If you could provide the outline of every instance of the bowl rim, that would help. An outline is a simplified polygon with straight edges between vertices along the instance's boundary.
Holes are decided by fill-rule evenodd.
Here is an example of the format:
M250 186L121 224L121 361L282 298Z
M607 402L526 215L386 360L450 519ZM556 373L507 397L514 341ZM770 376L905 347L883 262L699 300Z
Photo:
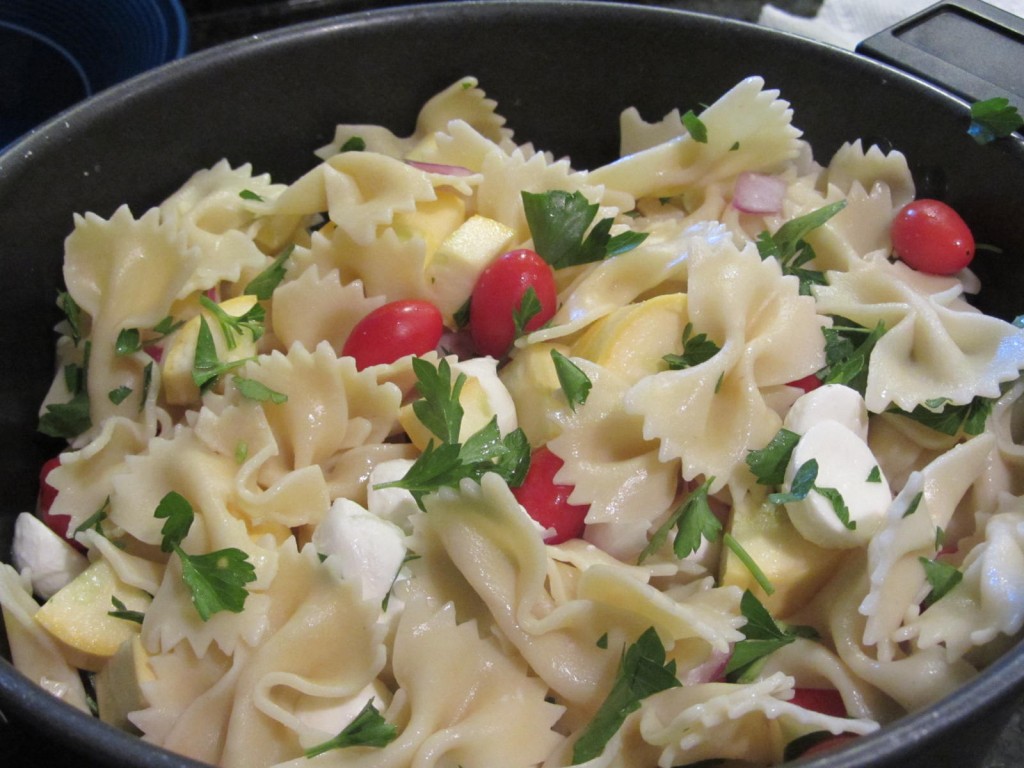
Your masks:
M444 0L346 12L327 18L307 21L229 41L170 61L104 89L37 126L0 152L0 186L7 174L32 161L32 155L52 142L57 142L78 123L89 122L91 114L122 108L139 90L158 89L183 78L198 76L228 59L256 55L266 50L289 45L308 35L335 37L444 15L469 18L509 13L537 17L555 13L659 16L679 25L726 25L750 36L781 40L804 50L841 57L844 64L886 74L926 93L949 109L968 112L967 101L921 78L860 54L789 32L765 28L751 22L688 10L633 4L617 0ZM948 696L925 709L904 716L826 756L799 762L812 768L863 768L878 758L910 757L937 733L977 716L979 704L997 706L1024 696L1024 645L1017 642L974 678ZM26 721L46 712L38 726L77 751L86 743L104 746L95 755L116 765L136 765L151 768L205 768L209 766L144 741L63 703L53 707L53 696L21 674L5 657L0 656L0 705Z

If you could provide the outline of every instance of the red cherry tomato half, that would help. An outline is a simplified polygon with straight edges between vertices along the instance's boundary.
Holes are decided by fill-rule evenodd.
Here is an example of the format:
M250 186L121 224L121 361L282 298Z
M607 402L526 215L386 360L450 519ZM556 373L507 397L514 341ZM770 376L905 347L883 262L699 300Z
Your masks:
M834 717L847 717L847 711L841 695L836 689L805 688L797 687L790 702L807 709Z
M789 386L795 387L801 389L806 393L814 390L823 385L821 381L814 373L795 381L789 382Z
M354 357L358 371L378 364L388 364L408 355L422 355L436 348L444 329L442 316L438 308L429 302L418 300L401 300L388 303L372 311L360 320L352 330L343 347L342 355Z
M39 476L39 490L37 506L39 517L48 527L63 538L67 538L70 515L52 515L50 510L58 493L57 489L48 482L48 476L56 467L60 466L60 459L58 455L44 463Z
M527 248L503 254L490 263L480 275L472 293L470 307L470 330L474 343L481 354L501 358L507 353L515 339L514 313L520 309L524 295L531 286L539 299L540 311L533 315L524 326L525 331L533 331L545 324L556 312L557 294L552 268L537 254Z
M969 265L975 253L975 242L970 229L957 212L940 200L922 199L907 204L897 214L891 226L891 240L895 255L912 268L925 273L939 275L952 275Z
M580 538L585 530L584 520L589 509L589 505L573 505L567 500L573 490L572 486L556 484L553 478L563 464L562 460L545 446L533 451L530 466L523 483L512 491L518 502L526 509L530 516L546 529L554 529L554 533L545 539L545 543L558 544L573 538Z

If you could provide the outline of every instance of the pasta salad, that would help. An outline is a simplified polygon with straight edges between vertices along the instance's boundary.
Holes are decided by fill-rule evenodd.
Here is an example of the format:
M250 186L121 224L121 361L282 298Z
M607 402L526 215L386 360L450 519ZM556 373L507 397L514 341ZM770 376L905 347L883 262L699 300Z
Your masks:
M515 140L493 101L467 76L425 103L410 137L373 125L340 125L313 170L288 185L225 161L198 172L153 210L77 215L66 243L56 375L40 412L40 429L69 443L44 469L39 510L18 516L11 565L0 564L0 604L15 666L60 698L156 745L225 768L267 766L664 768L713 760L767 765L837 746L949 695L1013 643L1024 621L1024 449L1018 444L1024 329L973 309L970 230L939 202L918 200L904 155L851 141L824 163L802 139L789 104L757 77L745 79L700 113L676 111L650 124L633 108L621 114L621 159L589 171ZM941 262L913 253L932 217L956 237Z

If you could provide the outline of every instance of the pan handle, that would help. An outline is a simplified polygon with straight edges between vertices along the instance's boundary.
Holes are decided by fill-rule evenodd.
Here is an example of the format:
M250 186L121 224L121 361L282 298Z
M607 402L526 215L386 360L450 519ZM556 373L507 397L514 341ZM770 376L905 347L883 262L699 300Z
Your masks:
M940 2L859 43L857 51L933 83L968 101L978 101L998 96L1004 97L1024 113L1024 19L978 0L956 0Z

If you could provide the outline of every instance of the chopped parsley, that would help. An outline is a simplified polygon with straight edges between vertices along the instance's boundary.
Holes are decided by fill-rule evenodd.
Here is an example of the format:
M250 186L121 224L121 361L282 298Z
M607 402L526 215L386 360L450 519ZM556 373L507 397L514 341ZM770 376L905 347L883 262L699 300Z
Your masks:
M875 465L870 471L866 479L866 482L871 483L881 483L882 481L881 471L879 466Z
M286 273L285 264L294 250L294 245L290 245L277 256L274 261L249 282L244 289L245 294L256 296L259 301L270 299L276 288L282 281Z
M259 303L254 304L250 309L240 316L234 316L227 312L219 305L204 295L200 295L199 300L201 305L211 313L219 325L229 350L236 348L238 339L247 332L254 342L263 336L266 311Z
M273 389L256 380L237 376L233 376L233 382L236 388L245 398L259 402L270 402L274 404L282 404L288 401L288 396Z
M364 139L359 136L352 136L340 146L340 152L361 151L365 151L367 145Z
M417 388L423 398L413 402L414 413L440 442L431 440L404 477L399 480L374 486L378 488L396 487L408 490L422 509L423 497L444 487L456 487L464 478L479 482L486 473L498 473L512 488L522 484L530 463L530 445L523 430L519 428L502 437L495 417L486 425L463 441L459 441L463 414L459 394L465 381L465 375L461 374L452 382L450 365L442 359L436 368L422 358L412 358L412 365L417 377Z
M628 715L639 709L642 700L652 695L682 685L676 676L675 661L666 662L666 651L655 629L651 626L632 644L625 650L613 685L608 695L573 747L572 766L594 759L600 755L609 741L621 727Z
M1015 106L1011 105L1007 97L997 97L973 103L970 108L971 121L967 133L979 144L987 144L999 138L1005 138L1024 127L1024 119Z
M610 233L613 218L602 219L587 233L600 207L596 204L591 204L581 192L569 193L558 189L543 193L521 192L526 218L534 244L534 249L553 269L557 269L594 262L632 250L646 239L646 233L626 232L612 237Z
M919 557L918 559L925 571L926 579L932 588L922 603L922 612L947 594L962 581L963 573L952 565L923 557Z
M527 326L530 321L542 311L542 306L538 296L534 287L532 285L527 287L519 303L513 310L514 337L518 339L527 333Z
M110 506L110 498L108 496L98 510L91 515L74 530L72 538L77 534L89 530L93 530L103 536L102 522L107 519Z
M80 307L68 291L58 293L58 305L64 314L67 322L70 337L76 346L83 338L82 319L82 312Z
M592 387L592 383L587 375L574 363L567 357L556 349L552 349L550 354L553 361L557 377L571 409L575 411L577 406L585 403Z
M122 385L108 392L108 399L115 405L119 405L131 395L133 391L132 388L126 385Z
M192 376L194 383L201 389L210 385L222 375L244 364L248 359L222 362L219 358L213 336L205 317L200 314L200 328L198 333L196 349L193 363Z
M811 459L797 468L791 483L789 491L769 494L768 499L772 504L783 504L805 500L811 492L815 492L824 497L830 504L835 514L847 530L856 530L856 522L850 520L849 511L840 492L834 488L817 486L816 481L819 467L816 459Z
M136 328L124 328L119 333L115 343L115 355L120 356L127 356L142 350L143 344L141 331ZM154 335L147 338L147 343L154 344L159 342L182 326L185 321L175 321L173 317L167 316L151 329Z
M846 200L841 200L785 222L773 235L766 231L759 234L757 238L757 248L762 259L773 258L779 261L783 274L796 276L800 282L800 294L811 295L810 285L825 285L826 281L822 272L805 268L806 264L816 258L812 246L804 240L807 235L824 224L846 206Z
M683 331L682 340L683 351L681 355L672 354L666 355L662 358L668 365L670 370L680 370L698 365L710 359L722 349L704 333L693 335L693 324L688 322Z
M707 127L694 112L693 110L689 110L681 116L681 121L692 139L699 143L708 143Z
M112 594L111 599L114 610L108 611L108 615L115 618L142 624L144 619L144 613L139 611L128 610L126 605L119 599Z
M38 430L47 436L71 439L87 431L92 426L90 401L87 389L87 373L92 344L86 340L83 349L83 360L81 364L69 364L64 367L64 377L66 386L72 396L68 402L46 404L46 411L39 419Z
M264 198L259 194L252 190L248 189L242 189L239 193L239 197L244 200L258 202L263 202Z
M823 384L841 384L854 389L863 395L866 391L869 359L874 347L887 330L884 323L880 320L872 330L844 318L834 317L832 327L822 327L822 332L825 338L825 349L826 365L817 375Z
M937 398L916 406L910 413L894 406L888 410L911 419L943 434L954 436L962 432L968 435L977 435L984 431L986 422L992 410L995 400L977 395L968 404L954 405L946 398Z
M747 589L742 596L740 606L742 615L748 620L741 630L746 638L735 644L733 652L726 666L726 678L731 682L747 683L756 679L767 657L777 650L795 641L797 637L817 639L819 634L812 628L805 626L792 626L776 623L764 605Z
M245 584L256 580L255 569L245 552L237 548L227 548L200 555L189 555L179 546L188 533L194 520L194 511L190 503L179 493L171 491L162 498L154 512L155 517L166 520L161 530L161 551L176 553L181 561L183 581L190 591L192 602L203 621L207 621L214 613L225 611L241 613L248 594Z
M638 564L642 563L663 546L672 528L677 529L673 544L673 550L677 558L682 559L697 551L704 539L710 542L717 541L723 526L711 509L708 499L708 491L715 478L711 477L691 493L687 498L654 533L647 545L639 555Z
M372 698L348 725L336 737L305 751L305 757L312 758L331 750L356 746L379 747L386 746L397 738L397 727L386 721L374 705Z
M774 587L767 576L750 555L730 533L726 533L723 537L723 543L740 561L767 595L772 595L775 591Z
M771 486L781 485L785 479L785 471L791 458L792 452L800 438L798 434L782 427L764 448L749 451L745 461L759 484Z
M915 494L901 518L905 518L915 513L919 507L920 504L923 499L923 491L920 491Z

